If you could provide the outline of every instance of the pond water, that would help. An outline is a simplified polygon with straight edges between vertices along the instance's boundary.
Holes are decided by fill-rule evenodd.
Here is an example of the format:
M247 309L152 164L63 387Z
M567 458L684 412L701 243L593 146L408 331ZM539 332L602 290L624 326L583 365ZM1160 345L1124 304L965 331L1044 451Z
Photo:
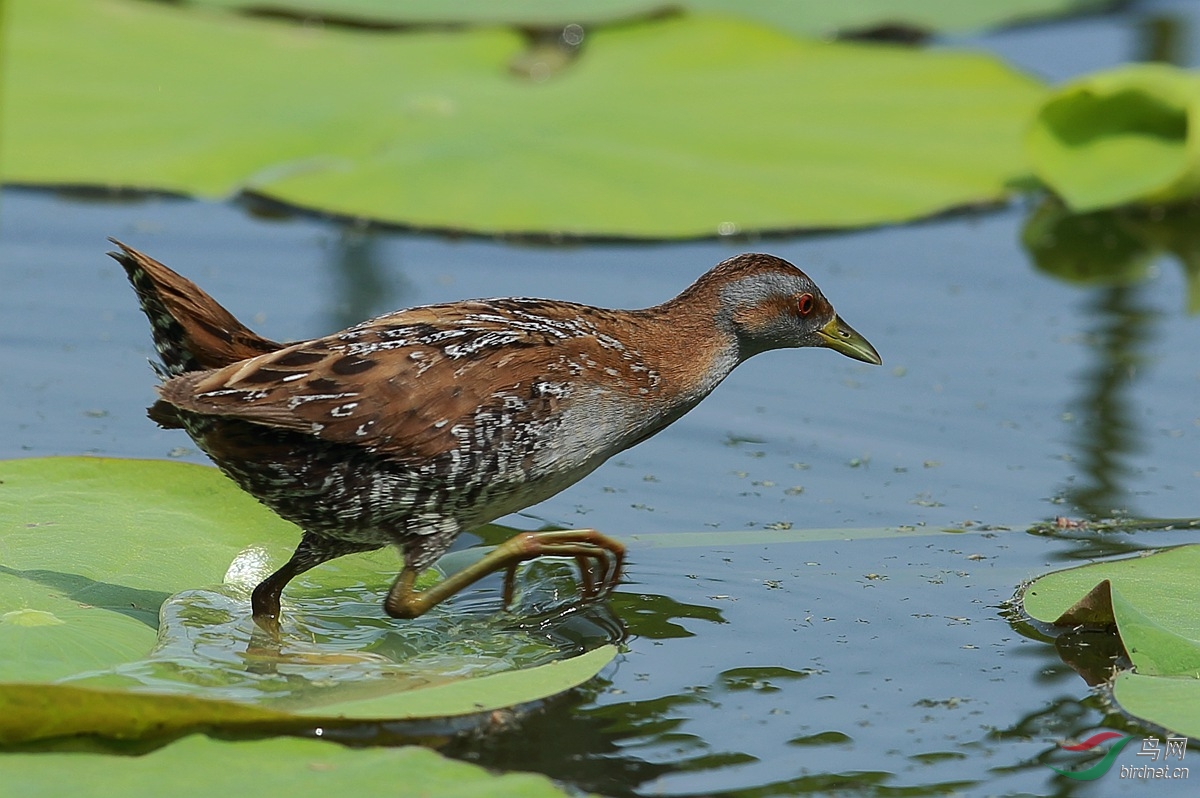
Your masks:
M0 458L74 454L206 461L181 433L158 430L143 414L153 395L148 328L104 239L114 235L191 277L254 329L277 340L314 336L399 306L481 296L547 296L609 306L642 307L671 297L717 261L746 250L770 251L813 275L842 316L875 344L885 364L874 368L817 350L774 351L744 364L702 405L667 431L608 463L584 482L504 523L528 530L550 525L595 527L630 543L630 565L611 606L630 632L620 659L596 681L529 718L514 732L461 744L455 754L499 768L542 771L570 785L611 795L778 795L839 790L852 794L1082 794L1089 788L1056 778L1043 762L1063 763L1056 742L1099 727L1124 728L1052 647L1008 620L1004 604L1022 580L1078 561L1195 540L1194 531L1028 533L1056 517L1180 518L1200 515L1200 360L1194 351L1200 316L1189 312L1189 265L1170 254L1144 253L1128 240L1128 226L1098 218L1036 237L1037 255L1021 243L1033 204L902 227L827 236L681 243L537 246L353 228L313 218L263 213L246 206L155 197L129 201L8 188L0 196ZM1154 14L1184 4L1146 4L1122 15L991 35L981 43L1054 79L1133 56ZM1044 268L1108 262L1112 269L1067 280ZM1181 236L1197 226L1186 217L1163 221ZM1186 788L1161 781L1154 793L1184 795Z

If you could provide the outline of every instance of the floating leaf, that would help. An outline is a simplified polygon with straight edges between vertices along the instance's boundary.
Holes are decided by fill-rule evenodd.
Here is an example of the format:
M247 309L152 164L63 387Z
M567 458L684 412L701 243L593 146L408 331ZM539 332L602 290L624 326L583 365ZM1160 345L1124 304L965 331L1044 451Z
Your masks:
M569 568L526 570L511 615L486 598L484 612L470 612L476 593L459 597L414 621L398 622L383 616L380 605L399 563L390 552L342 558L307 573L285 592L283 635L279 640L265 635L249 617L248 592L295 544L297 530L246 495L214 469L174 462L71 458L0 461L0 672L0 743L86 733L122 738L174 734L201 726L299 728L356 720L445 719L541 700L589 680L616 655L606 642L621 635L620 626L601 603L564 615L561 609L577 600Z
M490 0L460 0L452 4L439 0L276 0L268 5L274 11L375 24L476 25L500 24L524 27L560 27L571 23L591 25L621 22L683 10L716 12L756 20L802 35L817 36L884 27L904 27L921 31L961 31L1029 21L1038 18L1105 9L1114 4L1108 0L1008 0L1003 3L965 3L960 0L907 0L901 5L892 0L857 0L852 3L802 2L795 0L759 0L753 3L725 0L592 0L585 2L557 0L508 0L501 4ZM255 9L264 7L264 0L192 0L198 4L228 8Z
M168 795L183 798L208 798L213 795L285 795L291 798L319 798L380 793L449 798L546 798L566 795L543 776L516 773L497 776L476 765L455 761L420 747L353 749L318 741L285 738L269 740L231 742L210 739L197 734L145 755L120 757L74 753L10 753L0 756L0 780L8 794L25 796L86 794L98 798L128 798L140 795Z
M1027 168L1020 136L1044 89L1034 81L986 55L801 40L749 23L697 16L672 17L595 31L573 65L541 84L512 75L508 65L526 47L521 35L506 29L393 33L315 28L118 0L13 0L9 3L6 61L0 92L5 98L3 179L9 182L127 187L220 196L246 190L297 206L404 225L485 233L673 238L783 229L843 227L910 220L963 205L1000 201Z
M1194 639L1183 634L1173 625L1168 626L1153 620L1154 610L1143 611L1137 604L1128 600L1118 590L1113 590L1111 598L1117 626L1130 659L1138 673L1150 676L1186 676L1200 680L1200 639Z
M1070 627L1079 624L1114 625L1136 672L1118 674L1111 683L1114 700L1125 712L1172 731L1196 736L1200 729L1196 719L1200 717L1200 619L1194 610L1200 602L1200 586L1195 577L1200 565L1200 545L1189 545L1138 557L1091 564L1042 576L1027 586L1020 596L1025 612L1038 621Z
M1153 724L1194 739L1200 739L1200 680L1149 676L1125 670L1114 677L1111 687L1113 699L1120 708L1131 715L1149 720Z
M1026 141L1035 173L1075 211L1087 211L1132 203L1165 203L1193 197L1200 192L1200 75L1157 63L1121 67L1077 80L1050 95L1038 111Z
M0 683L0 743L5 745L88 734L92 734L114 739L165 739L191 729L209 727L269 729L296 729L298 724L286 713L270 711L257 706L183 696L105 691L51 684ZM8 759L8 755L0 756L0 768Z
M579 656L537 667L463 680L429 688L409 690L308 708L298 712L281 711L253 703L209 699L188 695L97 689L66 684L0 683L0 745L89 734L116 739L165 739L193 729L216 728L283 733L364 721L445 721L536 701L569 690L593 678L616 655L612 646L604 646ZM416 741L436 737L429 725L424 732L404 734L393 727L394 735Z
M1113 593L1110 580L1104 579L1053 621L1056 626L1074 626L1079 625L1110 626L1116 623L1115 611L1113 607Z
M1083 596L1104 580L1109 580L1126 599L1133 602L1154 620L1191 637L1200 638L1200 616L1194 610L1200 602L1200 584L1194 577L1200 570L1200 545L1178 547L1147 556L1100 562L1048 574L1035 580L1021 594L1022 607L1033 619L1052 624Z

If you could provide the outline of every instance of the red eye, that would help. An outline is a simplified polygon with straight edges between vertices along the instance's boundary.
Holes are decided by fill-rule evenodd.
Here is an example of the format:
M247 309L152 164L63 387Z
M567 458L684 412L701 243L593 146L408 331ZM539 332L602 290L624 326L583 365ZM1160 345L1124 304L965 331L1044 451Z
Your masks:
M812 294L804 293L799 296L796 301L796 308L800 316L806 316L810 314L814 307L814 299Z

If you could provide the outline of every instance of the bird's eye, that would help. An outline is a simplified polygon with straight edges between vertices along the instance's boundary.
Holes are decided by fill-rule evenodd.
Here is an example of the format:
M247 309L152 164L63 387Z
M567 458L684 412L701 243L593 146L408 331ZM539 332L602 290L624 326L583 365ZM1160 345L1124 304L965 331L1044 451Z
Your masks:
M812 294L808 293L804 293L799 296L796 301L796 309L800 316L804 317L810 314L814 307L814 299Z

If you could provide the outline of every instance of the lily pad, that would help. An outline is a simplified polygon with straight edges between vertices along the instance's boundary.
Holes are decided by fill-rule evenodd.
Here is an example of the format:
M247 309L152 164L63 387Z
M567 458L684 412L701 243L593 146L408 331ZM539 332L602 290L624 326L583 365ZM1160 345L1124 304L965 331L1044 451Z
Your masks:
M1158 726L1195 739L1200 739L1200 680L1151 676L1125 670L1114 677L1111 686L1112 699L1121 709L1132 716L1145 719Z
M360 23L418 25L509 25L525 27L554 27L574 23L582 25L609 24L684 10L716 12L760 21L800 35L819 36L890 26L933 32L965 31L1066 14L1100 10L1115 5L1109 0L1009 0L1004 3L965 3L960 0L908 0L901 5L891 0L858 0L852 3L800 2L793 0L760 0L751 4L734 0L588 0L510 0L501 4L488 0L461 0L452 4L434 0L224 0L192 0L197 4L247 10L267 9L332 20L352 20Z
M1128 600L1132 602L1156 622L1167 625L1191 636L1200 638L1200 616L1194 611L1200 600L1200 585L1194 577L1200 567L1200 545L1176 547L1150 555L1095 563L1048 574L1035 580L1024 589L1021 595L1023 609L1034 619L1047 623L1054 623L1082 598L1103 581L1108 580Z
M1084 77L1054 92L1040 108L1028 136L1028 147L1035 173L1075 211L1087 211L1135 203L1168 203L1200 195L1200 75L1166 65L1144 64L1127 66Z
M84 733L123 738L177 733L202 726L308 728L353 720L406 720L460 717L540 700L588 681L614 658L619 626L601 604L563 615L561 610L576 598L566 569L541 568L535 578L523 579L512 613L504 613L485 590L459 597L415 621L397 622L383 616L380 606L399 561L389 551L343 558L307 573L285 592L283 635L277 639L261 632L249 617L248 590L288 555L298 533L211 468L171 462L75 458L47 458L0 462L0 672L0 743Z
M391 794L436 795L440 798L546 798L567 795L545 777L529 774L494 775L479 766L451 760L425 748L413 747L355 750L318 741L285 738L259 741L221 742L197 734L145 755L120 757L74 753L3 754L0 758L0 781L10 795L45 796L78 794L84 784L88 796L120 798L147 795L169 795L184 798L227 794L286 795L292 798L327 798L332 795L373 795L384 785L403 785Z
M1114 700L1123 711L1157 726L1192 736L1200 736L1200 622L1194 609L1200 602L1200 585L1194 577L1200 567L1200 545L1190 545L1133 558L1097 563L1057 572L1036 579L1024 589L1020 597L1024 611L1035 620L1066 627L1082 625L1114 627L1135 671L1116 675L1111 685Z
M382 33L298 26L179 7L111 0L11 0L7 10L6 62L0 83L6 106L0 130L6 148L0 178L13 183L160 190L217 198L248 191L302 208L414 227L494 234L675 238L759 231L861 226L915 219L957 207L1004 200L1012 182L1028 172L1021 134L1045 89L989 55L801 40L753 23L690 14L597 30L575 63L541 83L513 75L508 65L527 47L521 34L508 29Z
M392 736L412 742L436 741L441 734L475 726L451 723L453 717L469 721L473 716L542 699L571 689L595 677L615 656L615 648L606 645L570 659L537 667L449 683L433 688L405 690L308 708L293 713L246 701L217 700L179 694L81 687L59 683L0 683L0 744L7 745L86 734L115 739L163 740L195 729L221 729L280 733L308 731L314 728L358 724L362 722L439 721L407 733L393 725ZM290 678L300 678L304 669L292 663Z

